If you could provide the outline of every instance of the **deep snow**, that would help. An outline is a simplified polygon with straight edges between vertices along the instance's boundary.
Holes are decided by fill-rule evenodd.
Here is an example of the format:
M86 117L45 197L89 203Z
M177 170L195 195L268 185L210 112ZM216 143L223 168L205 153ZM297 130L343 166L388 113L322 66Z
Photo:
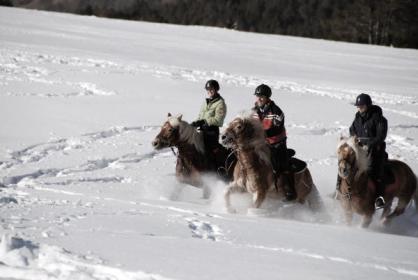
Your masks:
M387 229L378 223L378 211L370 230L344 226L339 207L329 196L334 190L336 174L336 147L339 136L346 133L356 111L352 103L360 91L370 93L389 121L388 150L390 157L404 160L418 173L418 51L281 36L247 33L215 28L124 21L0 7L0 236L0 279L318 279L413 279L418 277L418 217L414 204ZM174 175L175 158L170 150L154 151L150 144L169 112L183 114L186 120L193 121L205 96L204 81L212 78L218 79L228 107L227 122L240 112L253 106L253 89L262 82L273 86L273 98L285 112L289 146L296 149L298 157L307 161L315 182L325 202L329 215L313 215L301 206L283 205L268 217L256 217L246 214L249 196L237 195L232 199L241 211L236 215L226 214L222 199L223 183L207 177L214 194L210 201L201 199L202 190L176 183Z

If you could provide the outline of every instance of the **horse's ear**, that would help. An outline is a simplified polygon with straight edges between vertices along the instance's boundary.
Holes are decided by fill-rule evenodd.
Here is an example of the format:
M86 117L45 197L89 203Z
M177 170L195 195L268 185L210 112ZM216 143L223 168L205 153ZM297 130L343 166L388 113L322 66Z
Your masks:
M175 117L180 121L182 118L182 114L179 114Z
M172 116L170 112L169 112L167 116L167 117L171 117Z

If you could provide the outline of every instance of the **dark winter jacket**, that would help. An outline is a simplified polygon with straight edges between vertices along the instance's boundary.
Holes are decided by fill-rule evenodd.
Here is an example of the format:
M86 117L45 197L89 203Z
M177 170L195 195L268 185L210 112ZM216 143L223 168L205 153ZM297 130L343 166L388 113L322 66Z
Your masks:
M382 109L376 105L371 105L368 109L364 114L357 112L354 120L350 128L350 135L359 137L360 143L364 145L368 146L369 150L377 148L384 149L385 147L385 139L387 135L388 126L386 118L382 114Z
M258 119L261 121L266 134L267 142L272 145L282 141L286 141L286 132L284 123L285 119L284 114L280 108L272 101L271 101L262 107L259 107L256 103L253 109L254 112L253 117Z

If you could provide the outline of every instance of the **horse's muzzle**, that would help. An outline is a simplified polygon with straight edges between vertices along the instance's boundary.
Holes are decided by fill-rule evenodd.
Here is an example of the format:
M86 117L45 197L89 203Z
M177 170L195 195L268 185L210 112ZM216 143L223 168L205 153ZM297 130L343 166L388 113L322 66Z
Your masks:
M223 134L221 137L221 141L222 145L227 146L225 147L230 146L231 146L231 145L233 141L232 137L228 136L227 134Z
M160 148L160 143L159 139L154 139L156 140L152 141L152 146L156 149Z

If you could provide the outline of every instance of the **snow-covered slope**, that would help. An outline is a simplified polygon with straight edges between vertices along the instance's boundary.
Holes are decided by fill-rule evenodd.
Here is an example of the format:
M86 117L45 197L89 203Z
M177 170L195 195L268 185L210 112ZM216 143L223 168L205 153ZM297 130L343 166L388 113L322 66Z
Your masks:
M369 92L389 120L388 151L391 157L404 160L418 173L418 51L289 37L247 33L214 28L134 22L7 8L0 10L0 232L0 279L371 279L418 279L418 217L414 204L387 228L378 223L379 210L370 229L344 226L339 206L328 195L333 192L336 176L335 148L340 134L346 134L355 112L352 102L361 91ZM177 183L174 177L175 158L170 150L154 151L150 144L168 112L183 113L185 120L193 121L205 96L204 81L212 78L218 79L228 107L227 123L239 112L252 107L254 87L263 82L273 86L273 98L285 112L289 146L295 148L299 157L306 160L327 207L328 215L313 215L301 206L282 205L268 217L254 217L244 212L250 198L245 195L232 197L241 210L237 215L225 214L222 198L223 183L207 177L214 194L211 200L202 200L202 190Z

